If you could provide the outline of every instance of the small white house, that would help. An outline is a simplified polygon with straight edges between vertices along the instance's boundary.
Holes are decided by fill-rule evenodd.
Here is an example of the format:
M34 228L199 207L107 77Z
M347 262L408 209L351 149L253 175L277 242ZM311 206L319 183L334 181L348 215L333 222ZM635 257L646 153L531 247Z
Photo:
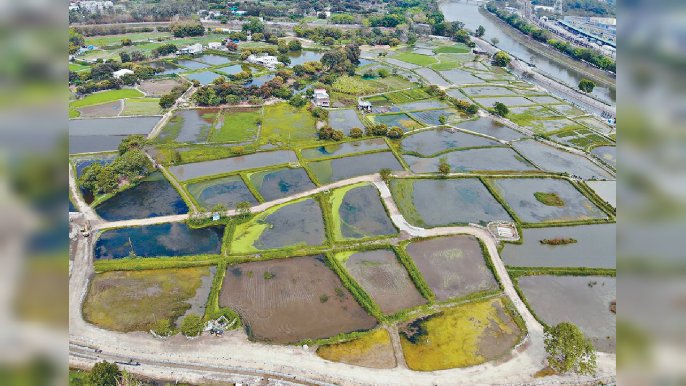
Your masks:
M221 42L211 42L207 43L207 49L219 50L223 47Z
M265 67L272 68L276 67L279 63L277 58L274 56L266 55L262 55L258 56L253 54L248 57L247 60L250 63L261 65Z
M192 45L181 48L177 53L178 54L182 55L187 54L191 55L198 54L203 52L203 48L202 44L198 43Z
M118 79L124 76L125 75L134 74L134 71L133 71L129 69L121 69L113 72L113 77L117 79Z
M316 106L321 107L330 107L330 99L329 95L325 89L315 89L314 92L313 97L313 101Z

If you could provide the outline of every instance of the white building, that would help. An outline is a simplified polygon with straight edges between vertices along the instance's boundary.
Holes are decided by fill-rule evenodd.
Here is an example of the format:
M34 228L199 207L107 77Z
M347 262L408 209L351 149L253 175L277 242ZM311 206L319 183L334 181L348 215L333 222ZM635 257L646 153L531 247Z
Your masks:
M207 44L207 48L209 49L218 50L222 49L223 46L221 42L210 42Z
M108 1L88 1L81 1L75 4L80 8L78 9L82 9L91 13L94 13L98 11L102 11L113 8L114 5L112 1L106 0Z
M313 101L316 106L321 107L330 107L330 99L329 95L325 89L315 89L314 92L313 97Z
M198 43L192 45L181 48L177 53L182 55L187 54L193 55L194 54L198 54L203 52L203 48L202 44Z
M120 69L120 70L113 72L113 77L117 79L121 78L122 76L130 74L134 74L134 71L133 71L129 69Z
M265 67L272 68L276 67L279 64L278 60L275 56L265 55L261 55L259 56L254 54L249 56L246 60L250 63L261 65Z

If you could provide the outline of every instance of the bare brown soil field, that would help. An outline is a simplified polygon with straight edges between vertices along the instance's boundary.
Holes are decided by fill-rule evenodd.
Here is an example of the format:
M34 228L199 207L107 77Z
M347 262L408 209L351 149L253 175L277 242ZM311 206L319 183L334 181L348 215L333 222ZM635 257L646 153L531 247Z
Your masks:
M178 80L172 79L162 79L160 80L148 80L141 82L138 88L142 91L148 96L155 97L160 97L168 93L176 86L182 84Z
M121 99L116 101L83 107L78 109L81 118L115 117L118 116L122 110L124 106Z
M259 340L281 344L292 343L307 339L316 339L329 337L342 333L371 329L377 324L375 319L368 314L345 288L338 277L325 265L323 256L307 256L301 257L246 263L228 267L223 283L219 301L221 307L229 307L239 313L250 337Z
M350 256L345 263L345 267L355 279L380 307L385 314L393 314L403 309L425 304L426 300L421 296L405 269L396 258L395 253L389 250L376 250L356 253Z
M467 235L457 235L413 242L406 247L407 252L412 258L429 286L435 294L437 300L442 301L450 298L464 296L475 292L493 289L497 289L498 285L493 274L488 268L478 241L475 237Z

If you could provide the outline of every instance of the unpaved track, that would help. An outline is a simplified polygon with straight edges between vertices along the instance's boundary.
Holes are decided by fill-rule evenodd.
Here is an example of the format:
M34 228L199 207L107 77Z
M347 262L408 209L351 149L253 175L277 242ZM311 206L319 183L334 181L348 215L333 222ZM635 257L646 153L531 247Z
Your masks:
M93 273L91 239L81 239L77 250L70 282L70 365L87 368L100 360L119 361L126 357L141 362L139 366L122 365L130 372L156 378L195 383L212 382L236 382L257 383L259 377L269 378L274 383L363 385L372 384L378 385L489 384L550 384L554 383L585 384L594 380L615 381L614 355L599 354L599 372L596 378L572 376L536 379L531 376L542 368L545 355L543 344L543 329L522 302L514 288L496 248L496 241L489 232L481 228L468 226L425 229L411 226L399 212L386 184L376 174L341 181L306 192L255 206L252 212L260 212L279 204L325 190L360 182L371 182L378 188L395 224L401 230L415 237L461 234L473 235L483 241L487 247L497 273L503 285L505 295L509 297L525 321L528 331L527 343L514 350L510 359L502 363L492 362L472 367L428 372L411 371L401 365L393 369L371 369L326 361L315 355L313 349L248 342L244 331L230 331L222 337L204 336L191 340L178 336L163 340L146 333L122 333L105 330L83 321L81 306L87 290L89 280ZM187 215L153 219L135 220L99 224L98 229L170 221L182 221ZM96 353L96 348L103 352Z

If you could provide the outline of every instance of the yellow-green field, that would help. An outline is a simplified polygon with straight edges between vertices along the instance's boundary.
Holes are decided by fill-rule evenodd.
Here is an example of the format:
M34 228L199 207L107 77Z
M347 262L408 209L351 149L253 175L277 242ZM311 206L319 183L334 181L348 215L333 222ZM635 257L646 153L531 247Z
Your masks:
M366 335L348 342L334 344L322 346L318 348L317 353L322 358L332 361L373 368L393 368L396 364L390 337L388 333L385 329L379 329Z

